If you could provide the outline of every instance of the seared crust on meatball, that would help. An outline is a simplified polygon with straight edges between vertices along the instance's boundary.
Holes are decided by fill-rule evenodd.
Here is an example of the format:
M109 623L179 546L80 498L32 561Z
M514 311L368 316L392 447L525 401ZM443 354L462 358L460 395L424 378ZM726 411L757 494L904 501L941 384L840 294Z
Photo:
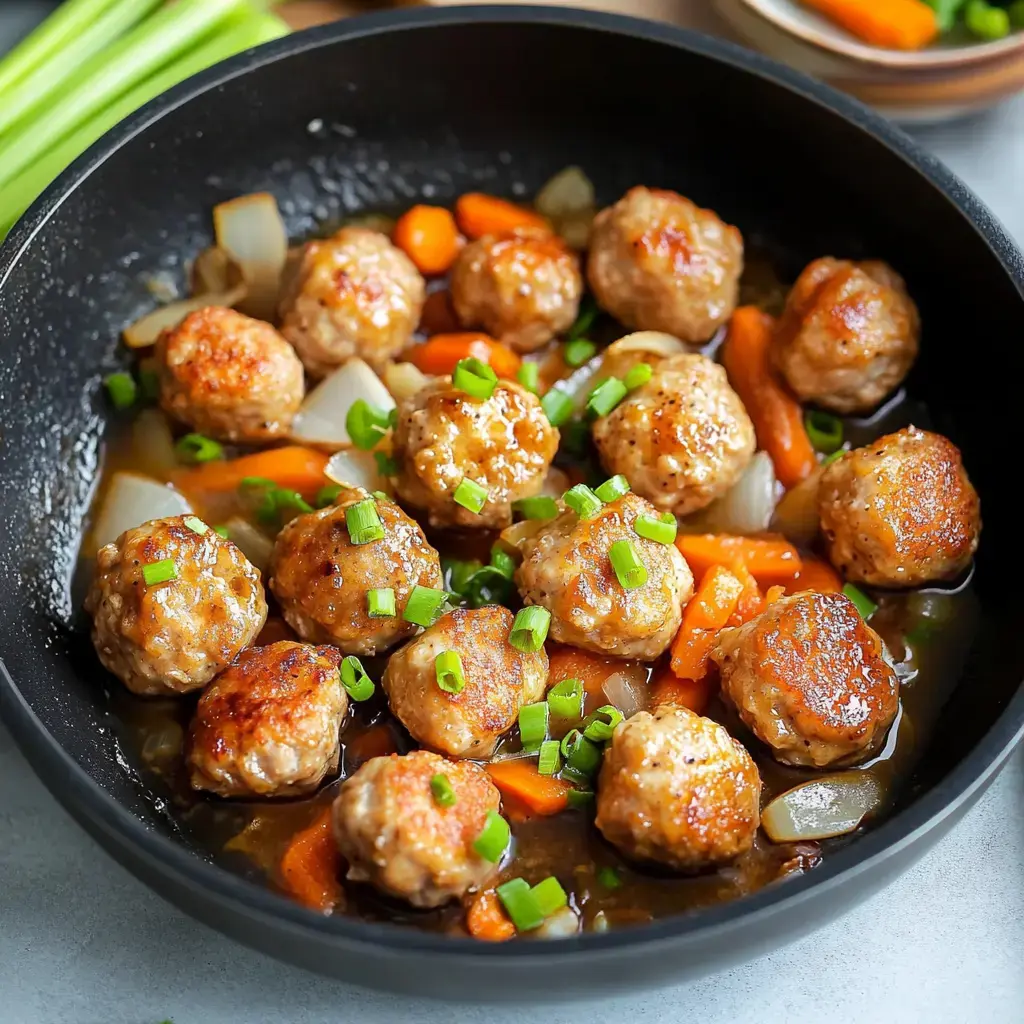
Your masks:
M549 422L537 397L513 382L499 381L489 399L477 400L453 386L450 377L436 379L400 405L393 452L400 469L394 485L401 499L424 513L433 527L502 528L512 522L511 502L539 493L559 442L559 433ZM464 478L474 481L486 489L488 498L478 515L455 502L454 493Z
M340 493L334 505L293 518L279 533L271 556L270 587L281 606L283 617L301 638L314 642L336 644L345 654L370 655L382 652L414 633L417 628L400 615L415 585L439 589L443 583L438 552L428 543L418 524L407 516L395 502L379 496L374 501L385 534L382 540L360 545L352 544L346 524L346 509L370 496L360 489L348 489ZM369 617L367 591L393 588L398 614L389 618Z
M755 735L770 747L775 758L787 764L820 768L851 764L865 759L880 749L898 710L899 681L885 654L879 635L865 622L845 594L805 592L776 601L754 619L740 627L722 630L710 657L719 666L723 693Z
M548 659L545 650L522 652L513 647L508 640L515 617L502 606L488 606L475 610L457 609L441 617L435 624L390 657L382 682L392 711L419 744L453 757L489 758L499 738L516 724L520 707L543 698L547 681ZM454 650L461 659L466 686L455 695L438 687L435 665L438 654Z
M160 379L160 404L167 413L201 433L235 442L263 442L286 436L304 397L304 378L302 365L291 346L268 324L224 307L211 306L189 314L178 326L161 334L156 347Z
M268 612L259 572L233 543L218 536L211 527L199 534L185 524L194 516L177 516L150 521L126 532L98 552L94 579L85 601L86 611L93 617L92 638L102 664L136 694L153 696L183 694L203 687L251 644L262 628ZM177 576L168 582L146 586L142 567L167 559L173 560Z
M760 779L757 767L747 751L719 724L683 708L669 707L652 713L640 712L618 726L605 753L598 784L596 825L605 838L631 859L658 863L682 871L693 871L726 863L751 847L759 824Z
M878 261L854 262L826 257L813 262L801 273L790 294L771 347L772 361L793 392L801 399L841 413L869 412L903 381L918 354L920 317L901 277L888 265Z
M497 811L501 796L484 770L469 761L453 762L425 750L407 754L372 758L341 785L333 807L334 834L340 852L349 864L347 877L353 881L368 882L386 894L421 908L436 907L491 884L500 868L475 852L472 845L483 829L489 811ZM435 774L445 774L455 795L455 804L442 808L432 796L430 781Z
M309 374L321 377L353 357L358 355L378 373L404 348L417 326L425 297L425 282L410 259L383 234L365 228L345 227L329 239L309 242L284 288L280 314L284 337L293 344Z
M465 327L481 327L493 336L521 352L533 351L568 329L577 316L583 286L578 258L558 237L542 232L519 232L502 236L485 236L469 244L462 250L453 267L451 283L452 304L460 321Z
M200 698L189 731L187 760L192 788L211 791L223 797L289 797L314 791L328 772L337 769L340 748L339 733L349 702L340 678L341 653L334 648L282 641L245 651L232 666L218 676Z
M593 225L586 276L600 306L623 324L638 330L664 331L692 344L709 340L718 328L727 322L737 304L739 281L743 267L743 239L738 229L722 222L714 212L697 207L692 201L672 191L634 187L615 204L599 212Z
M626 658L653 660L664 652L681 625L682 608L693 593L693 575L677 547L645 539L635 533L634 524L639 515L658 516L657 510L642 497L630 492L605 506L593 518L582 520L572 511L564 511L521 543L523 560L514 577L525 604L543 606L551 612L550 639L588 650ZM608 553L613 543L629 540L648 570L648 581L640 587L628 590L619 583Z
M831 561L848 580L889 587L908 587L955 577L969 565L979 541L981 522L979 498L964 468L959 450L946 437L910 426L846 454L825 469L819 489L819 511Z
M699 354L683 354L659 361L650 380L627 396L611 413L595 421L593 434L603 466L609 473L625 475L635 491L661 510L683 516L706 506L735 485L755 451L755 431L742 402L729 385L724 368Z

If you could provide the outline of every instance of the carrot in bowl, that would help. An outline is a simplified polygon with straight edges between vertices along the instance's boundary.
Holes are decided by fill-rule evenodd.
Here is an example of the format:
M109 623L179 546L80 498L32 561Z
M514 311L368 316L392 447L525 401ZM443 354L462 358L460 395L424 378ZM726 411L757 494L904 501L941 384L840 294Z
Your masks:
M759 583L774 584L791 580L800 572L803 563L797 549L782 537L753 537L724 534L683 534L676 539L676 546L689 565L696 579L701 580L715 566L731 566L739 562Z
M515 936L516 932L515 926L506 914L494 890L487 890L474 897L467 911L466 921L467 929L472 937L482 941L493 942L507 941Z
M503 797L510 797L526 807L530 812L544 816L557 814L566 808L571 785L559 779L539 774L535 759L517 758L487 763L483 765Z
M459 197L456 203L455 213L458 226L467 237L474 239L491 234L504 234L521 229L536 229L551 232L550 223L539 214L503 199L481 193L468 193Z
M341 859L333 836L331 808L327 806L312 823L293 837L282 858L279 869L281 886L303 905L323 913L329 912L342 902L344 896L342 886L338 879L341 867Z
M941 30L935 10L922 0L804 0L805 5L819 12L865 42L875 46L908 51L919 50L933 42Z
M496 374L503 379L515 379L521 360L511 349L485 334L477 332L460 332L448 334L437 334L422 344L407 350L407 359L422 372L429 375L451 374L460 360L472 357L490 365Z
M228 461L212 461L176 474L172 482L186 493L222 493L236 490L245 478L256 477L272 480L277 486L298 492L308 499L326 483L324 472L329 456L317 450L298 446L286 446L259 452Z
M684 609L681 627L671 646L671 669L676 676L685 680L702 680L707 672L709 654L719 630L726 626L736 609L744 590L744 585L736 576L722 565L717 565L706 573L696 593Z
M454 262L462 245L462 241L453 215L446 208L417 204L398 219L393 232L393 242L408 255L421 273L428 276L434 276L446 273Z

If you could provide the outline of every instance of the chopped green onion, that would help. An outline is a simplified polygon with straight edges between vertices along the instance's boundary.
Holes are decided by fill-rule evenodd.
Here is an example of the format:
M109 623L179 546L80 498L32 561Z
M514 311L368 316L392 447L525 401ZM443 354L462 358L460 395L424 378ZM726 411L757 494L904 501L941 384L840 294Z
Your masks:
M367 594L367 606L369 618L390 618L396 616L396 596L393 588L370 589Z
M435 659L435 674L438 687L444 692L454 695L461 693L465 687L466 683L461 657L457 651L448 650L439 653Z
M488 500L488 490L477 482L467 478L463 478L455 490L453 497L456 503L475 514L479 514Z
M178 576L175 563L172 557L142 565L142 573L144 582L147 587L175 580Z
M605 866L600 869L597 873L597 881L605 888L609 890L614 890L620 888L623 883L619 874L613 867Z
M642 362L633 366L627 373L623 381L624 384L629 391L632 391L648 382L653 375L653 367L648 363Z
M159 399L160 389L160 378L158 372L152 369L144 369L140 368L137 375L139 390L143 399L150 402L154 402Z
M474 609L490 604L507 604L511 598L513 589L511 577L493 565L479 567L469 579L461 594Z
M518 717L521 744L524 751L532 752L540 750L542 743L547 739L549 722L549 708L547 703L543 701L522 706L519 710Z
M393 457L381 452L374 452L374 458L377 466L378 474L383 477L392 477L397 475L399 471L399 467L397 461Z
M558 880L553 876L549 876L531 888L532 893L539 906L541 913L547 918L560 909L568 905L568 897Z
M624 719L622 712L617 708L611 705L606 705L599 708L588 717L583 733L584 737L597 743L603 743L610 740L615 729Z
M512 502L512 509L528 520L546 520L558 516L558 507L556 501L548 496L536 496L519 500Z
M557 774L561 767L560 745L558 740L546 740L540 744L539 752L538 769L538 774L549 776Z
M125 372L117 372L107 376L104 381L110 400L115 409L121 411L128 409L134 404L137 396L137 385L131 375Z
M1019 29L1024 29L1024 0L1015 0L1009 6L1008 11L1012 26Z
M525 880L517 877L497 887L495 891L517 931L521 933L536 929L543 923L545 916L537 896Z
M667 545L674 543L677 535L678 527L675 517L668 513L668 519L658 518L644 514L639 515L634 522L633 527L637 535L648 540Z
M550 613L546 608L539 606L529 606L520 609L515 618L509 638L509 644L521 652L528 653L537 652L542 648L548 633L551 617Z
M197 517L193 516L186 516L182 523L192 532L201 536L208 532L209 528L207 524Z
M1006 10L992 5L984 0L969 0L964 10L964 22L970 32L977 37L984 40L996 40L1001 39L1009 35L1011 27L1010 16Z
M350 698L358 703L368 700L376 690L374 684L366 672L359 658L351 655L346 657L341 661L340 674L342 683Z
M590 808L593 804L595 797L593 790L581 789L571 789L567 795L568 806L576 810L585 810ZM565 775L565 771L563 768L563 779Z
M563 350L563 358L567 365L574 368L582 366L592 358L597 350L597 346L592 342L580 336L567 342Z
M361 450L370 451L377 445L386 432L390 424L389 411L373 405L361 398L354 402L348 411L345 421L345 428L354 445Z
M248 476L241 479L238 488L242 493L262 490L276 488L276 483L272 480L268 478L256 476Z
M581 679L570 678L562 680L548 691L546 698L551 714L557 718L572 720L577 720L582 716L584 701L584 691Z
M809 439L815 449L825 454L831 454L842 448L844 441L844 430L843 421L834 415L816 410L810 410L805 417L805 425Z
M340 485L333 484L323 486L318 492L315 498L315 504L316 508L321 509L333 504L343 489Z
M823 459L821 464L822 468L827 467L847 453L843 448L830 454L824 459Z
M631 541L621 540L613 543L609 550L609 557L619 583L625 589L636 589L646 584L648 577L648 571Z
M374 499L368 498L348 507L345 511L346 524L352 545L362 545L378 541L384 538L385 532L377 511Z
M571 341L585 334L597 319L600 311L596 303L588 297L582 304L576 319L570 327L567 333L567 339Z
M181 437L175 445L175 451L181 461L190 464L200 464L224 458L223 446L217 441L198 433L188 433ZM270 482L272 487L274 482Z
M592 417L603 417L613 411L626 395L628 390L624 382L615 377L610 377L598 384L591 392L586 406L588 414Z
M494 569L507 579L512 579L516 568L516 560L508 551L494 544L491 550L490 567Z
M578 515L580 519L590 519L597 515L603 506L603 502L592 489L584 484L578 484L568 490L563 496L564 503Z
M619 474L608 479L594 489L594 493L602 502L609 503L630 492L630 486L629 482L625 476Z
M449 808L455 805L457 801L457 797L448 777L442 773L437 773L430 779L430 787L435 802L439 807Z
M523 362L517 372L517 379L521 386L532 393L537 394L539 387L539 365L535 362Z
M496 372L486 363L475 357L471 357L460 360L456 365L452 377L452 385L475 399L485 400L490 398L497 384L498 378Z
M601 748L585 736L577 729L573 729L563 737L560 747L561 752L568 766L585 778L592 776L600 766L602 753Z
M447 577L449 590L461 596L465 596L472 578L481 567L481 563L477 560L467 561L445 558L442 562L442 567Z
M218 525L213 527L215 533L223 539L229 539L230 536L228 527L225 525Z
M416 585L413 589L408 599L403 615L404 620L425 628L432 626L440 616L448 596L445 591Z
M509 844L511 832L507 821L495 811L489 810L482 830L473 843L473 848L478 855L492 863L497 863L501 858Z
M375 490L372 492L372 497L378 501L388 501L392 499L388 493L381 490Z
M555 386L548 390L541 399L541 405L551 425L558 427L565 423L573 413L573 400L564 390Z
M843 587L843 593L855 606L858 612L865 621L869 620L873 614L877 611L878 606L870 597L857 587L850 583L846 583Z

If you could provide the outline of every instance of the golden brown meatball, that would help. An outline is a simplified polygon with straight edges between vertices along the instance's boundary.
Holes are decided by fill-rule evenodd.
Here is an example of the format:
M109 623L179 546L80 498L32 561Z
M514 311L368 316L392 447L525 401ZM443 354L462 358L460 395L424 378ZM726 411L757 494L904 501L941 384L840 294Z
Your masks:
M748 752L720 724L681 708L669 707L652 713L640 712L617 727L604 757L598 784L596 825L605 838L629 858L662 864L683 872L724 864L751 847L759 824L760 776Z
M364 490L351 489L342 491L333 505L292 519L278 534L271 559L270 587L281 606L283 617L301 638L314 642L336 644L345 654L370 655L382 652L414 633L417 628L401 616L414 586L440 588L443 583L438 553L427 542L420 527L392 501L382 497L375 498L377 512L386 534L382 540L354 546L346 525L346 509L370 497ZM369 617L367 592L376 589L394 589L397 614L390 618Z
M682 608L693 593L693 576L677 547L645 539L636 534L634 524L639 515L658 516L657 510L641 496L629 493L603 507L593 518L582 520L572 511L564 511L521 543L523 560L514 577L525 604L543 606L551 612L550 638L558 642L619 657L653 660L664 652L680 627ZM613 542L629 540L648 570L648 581L636 589L625 589L619 582L608 555Z
M340 678L341 653L334 648L281 641L265 647L252 648L242 653L236 662L214 680L200 698L190 727L187 760L192 788L211 791L223 797L284 797L300 795L315 790L327 773L337 769L340 748L339 733L349 702Z
M465 327L482 327L495 337L521 352L533 351L568 329L577 316L582 287L578 258L561 240L552 235L537 232L483 237L465 246L452 270L451 297L458 318Z
M392 711L418 743L452 757L487 758L492 754L499 738L516 724L520 707L543 698L547 681L548 659L544 648L536 652L520 652L507 641L515 618L507 608L495 605L473 610L455 609L390 657L382 682ZM466 686L457 694L451 694L438 687L435 664L437 657L445 651L455 651L461 659Z
M203 687L253 641L264 625L268 609L259 573L233 543L223 539L194 516L178 516L150 521L126 532L97 553L96 574L84 604L93 619L92 638L102 664L135 693L152 696L181 694ZM146 586L142 570L145 566L171 559L176 575L171 581Z
M910 426L846 454L824 470L819 491L819 511L831 561L848 580L887 587L907 587L955 577L969 565L978 544L981 527L979 498L965 471L959 450L946 437Z
M285 289L281 309L282 333L294 346L310 375L321 376L357 355L379 373L405 347L418 323L425 296L425 282L409 258L382 233L358 227L345 227L329 239L308 243Z
M489 885L498 874L499 865L486 860L474 851L473 844L483 829L489 811L497 811L501 796L484 770L469 761L453 762L425 750L370 759L341 785L333 807L334 834L340 851L349 864L347 877L353 881L368 882L386 894L421 908L436 907ZM456 796L454 805L442 808L433 797L430 781L437 774L444 774Z
M809 401L840 413L868 412L904 380L918 353L919 315L902 279L886 263L871 261L857 263L828 257L814 261L801 273L790 294L771 347L772 361L793 392L803 401Z
M713 211L701 209L688 199L672 191L633 187L616 204L601 211L594 221L586 276L600 306L623 324L638 330L664 331L692 344L706 342L730 317L737 303L739 281L743 267L743 241L739 230L721 221Z
M433 381L401 405L394 435L394 456L400 468L394 485L400 498L425 513L433 527L502 528L511 522L511 502L539 493L558 445L560 433L551 426L537 397L511 381L499 381L489 399L478 400L453 387L450 377ZM475 482L487 490L487 500L478 514L455 502L454 493L464 478Z
M682 516L703 508L732 488L752 458L755 448L755 431L742 402L729 385L724 368L699 354L683 354L659 361L650 380L630 394L609 414L595 421L593 433L603 467L611 474L625 474L634 490L661 510Z
M776 601L759 616L740 627L723 630L710 656L720 669L723 694L754 734L771 748L774 758L786 764L821 768L855 763L880 750L898 709L899 685L895 672L885 657L884 646L878 634L862 619L853 603L843 594L805 592Z
M304 397L303 367L291 346L268 324L223 307L211 306L188 315L177 327L163 333L157 342L156 351L160 376L160 404L166 412L201 433L235 442L263 442L286 436Z

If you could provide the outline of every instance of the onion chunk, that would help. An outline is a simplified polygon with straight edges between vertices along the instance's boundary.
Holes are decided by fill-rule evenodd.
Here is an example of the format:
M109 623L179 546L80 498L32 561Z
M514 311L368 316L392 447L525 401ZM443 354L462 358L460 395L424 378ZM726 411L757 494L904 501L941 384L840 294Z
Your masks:
M153 346L162 332L177 327L189 314L211 306L234 307L246 296L246 288L240 285L225 292L199 295L163 306L147 314L125 329L123 333L124 341L129 348L136 349Z
M370 367L361 359L353 358L334 371L309 392L293 421L291 436L298 442L330 449L346 447L352 443L346 427L346 419L353 404L360 398L387 412L397 407L394 398Z
M128 472L116 472L113 477L102 502L100 510L92 529L93 551L117 540L123 532L155 519L191 513L193 508L184 496L171 487L151 478Z
M824 839L853 832L865 817L879 809L885 798L885 787L870 770L837 773L804 783L776 797L762 813L762 828L774 843L783 843Z

